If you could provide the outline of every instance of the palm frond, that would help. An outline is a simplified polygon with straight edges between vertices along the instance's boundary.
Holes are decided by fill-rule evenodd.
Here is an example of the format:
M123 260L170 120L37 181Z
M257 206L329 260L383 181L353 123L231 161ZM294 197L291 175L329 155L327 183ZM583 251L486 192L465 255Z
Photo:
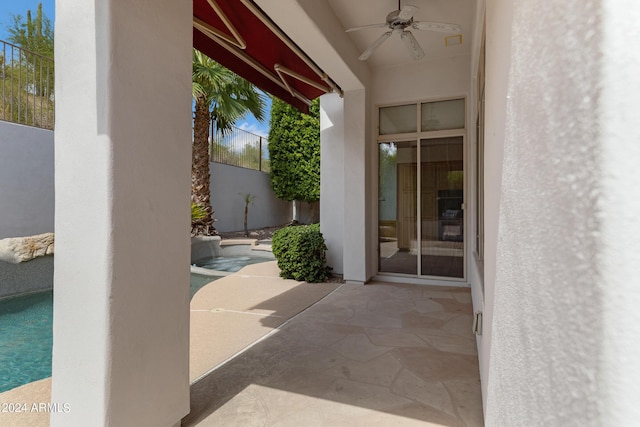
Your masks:
M265 97L255 86L200 52L193 49L193 80L192 95L194 99L202 98L210 108L212 119L216 121L217 130L224 134L231 129L232 125L245 116L247 112L251 112L258 120L263 120L265 116L264 108L265 102Z

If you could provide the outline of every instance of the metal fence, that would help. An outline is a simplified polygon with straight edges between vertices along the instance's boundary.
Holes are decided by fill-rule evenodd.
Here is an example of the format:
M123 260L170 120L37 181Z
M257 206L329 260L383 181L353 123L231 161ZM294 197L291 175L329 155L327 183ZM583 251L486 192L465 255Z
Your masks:
M0 80L1 84L0 93L0 120L48 129L54 129L54 63L53 59L31 52L13 44L0 40Z
M268 142L266 138L243 130L233 126L232 132L224 135L220 133L210 133L214 135L210 148L210 160L214 162L247 168L265 172L269 172L270 168L268 150Z

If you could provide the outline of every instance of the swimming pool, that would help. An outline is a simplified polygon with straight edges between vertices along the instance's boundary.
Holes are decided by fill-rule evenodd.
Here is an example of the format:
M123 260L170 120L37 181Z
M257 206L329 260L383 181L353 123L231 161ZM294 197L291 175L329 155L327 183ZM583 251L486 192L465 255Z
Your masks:
M0 300L0 393L27 383L51 376L53 292L51 290L42 292Z

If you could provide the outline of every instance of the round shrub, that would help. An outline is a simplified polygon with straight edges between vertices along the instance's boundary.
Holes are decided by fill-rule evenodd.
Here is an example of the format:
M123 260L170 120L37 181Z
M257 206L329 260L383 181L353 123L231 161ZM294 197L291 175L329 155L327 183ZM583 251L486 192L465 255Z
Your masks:
M321 282L327 277L326 254L327 247L321 233L319 224L286 227L275 232L272 239L272 250L281 271L280 276L284 278L310 282Z

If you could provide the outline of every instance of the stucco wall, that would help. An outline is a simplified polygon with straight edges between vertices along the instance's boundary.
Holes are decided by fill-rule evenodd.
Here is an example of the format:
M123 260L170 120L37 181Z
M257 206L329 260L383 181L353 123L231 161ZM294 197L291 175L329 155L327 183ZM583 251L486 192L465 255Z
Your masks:
M256 196L254 202L249 205L248 218L248 228L252 229L264 227L281 225L290 221L292 213L291 203L276 198L270 186L268 173L217 163L210 163L212 204L216 221L215 226L219 232L244 230L244 209L245 205L244 197L238 193L249 193Z
M29 236L54 231L54 135L52 131L0 121L0 238Z
M478 350L484 403L486 411L487 392L489 381L490 350L493 337L493 314L495 302L495 292L497 257L497 242L502 181L502 174L506 125L506 108L512 40L510 36L513 17L513 2L509 1L487 3L486 18L486 47L485 116L484 191L484 224L485 230L483 271L484 275L484 291L483 332Z
M640 394L640 335L638 331L640 297L635 270L640 262L639 226L640 202L635 195L640 185L638 167L640 130L638 98L628 95L639 91L640 57L635 47L640 41L635 25L640 17L640 7L634 1L559 1L543 7L536 1L488 1L487 66L487 171L502 171L487 180L487 236L495 232L495 240L487 241L487 304L493 314L485 319L490 322L491 343L486 402L486 424L494 426L636 426L640 415L637 399Z
M470 55L464 55L432 61L421 61L415 65L383 68L375 70L373 74L373 104L412 102L444 97L464 96L469 89ZM374 117L377 111L373 111ZM377 124L374 119L373 125Z

